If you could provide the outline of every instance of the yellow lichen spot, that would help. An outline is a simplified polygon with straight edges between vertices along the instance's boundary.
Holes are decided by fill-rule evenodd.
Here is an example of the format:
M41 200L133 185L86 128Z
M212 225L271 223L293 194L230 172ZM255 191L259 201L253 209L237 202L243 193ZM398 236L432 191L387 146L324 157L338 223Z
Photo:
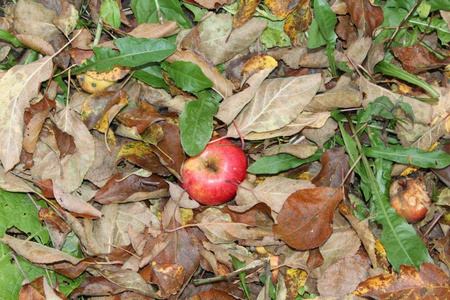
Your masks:
M193 211L192 209L180 208L182 221L182 225L186 225L187 224L193 220Z

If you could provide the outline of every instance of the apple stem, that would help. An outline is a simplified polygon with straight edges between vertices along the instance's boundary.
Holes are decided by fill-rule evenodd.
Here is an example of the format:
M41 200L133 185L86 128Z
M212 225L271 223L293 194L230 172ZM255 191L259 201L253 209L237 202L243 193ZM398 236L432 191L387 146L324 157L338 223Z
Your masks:
M235 120L233 120L233 123L237 131L241 141L241 149L243 150L245 149L245 145L243 137L239 129Z

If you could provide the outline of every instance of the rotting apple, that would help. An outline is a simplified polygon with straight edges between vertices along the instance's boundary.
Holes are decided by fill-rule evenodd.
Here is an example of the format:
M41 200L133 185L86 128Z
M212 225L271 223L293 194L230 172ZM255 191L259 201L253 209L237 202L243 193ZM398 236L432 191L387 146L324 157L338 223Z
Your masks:
M431 205L431 200L428 195L425 184L422 180L410 178L395 180L391 185L389 193L390 195L390 205L396 210L397 214L406 219L407 223L414 223L423 219Z
M189 158L185 161L181 173L183 181L181 185L193 199L202 204L207 205L218 205L229 201L235 197L238 186L245 178L247 173L248 161L245 152L228 139L223 139L215 141L213 139L200 154Z

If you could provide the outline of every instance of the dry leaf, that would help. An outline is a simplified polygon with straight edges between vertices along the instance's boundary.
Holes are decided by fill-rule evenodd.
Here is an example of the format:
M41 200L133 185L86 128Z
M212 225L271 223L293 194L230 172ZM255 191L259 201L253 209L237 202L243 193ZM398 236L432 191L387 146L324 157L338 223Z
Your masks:
M0 159L6 171L11 170L19 161L22 148L24 120L23 117L25 109L33 98L37 96L39 87L41 82L48 80L52 72L53 64L50 57L45 57L27 65L18 65L8 70L6 74L0 79L0 88L3 92L4 97L0 98L0 138L1 142L0 149Z
M318 90L322 83L321 74L317 74L305 76L271 79L264 81L249 104L243 109L236 119L237 127L243 136L253 132L258 132L258 133L277 130L293 121L303 110L309 103ZM228 137L238 137L238 133L235 127L229 127Z
M316 248L329 238L332 232L331 222L334 218L334 210L343 197L342 189L338 189L325 187L319 187L310 189L300 190L292 194L285 202L277 218L278 224L273 226L274 231L276 236L280 238L290 246L294 248L304 250Z
M346 3L353 22L359 29L363 31L364 35L371 37L374 31L383 21L384 16L381 7L377 6L373 6L369 0L344 0L345 4Z
M51 264L59 262L68 262L75 265L82 261L82 259L74 257L68 254L50 247L45 246L34 242L18 239L11 236L6 233L3 238L0 238L0 242L4 243L11 247L13 251L23 258L32 263L39 264Z
M317 282L317 287L321 296L327 296L342 297L354 291L358 285L369 277L368 269L370 268L370 264L362 257L358 255L355 256L345 257L328 267L318 279ZM345 269L345 276L342 274Z
M198 50L210 61L215 65L223 63L229 60L236 55L246 50L260 36L267 25L265 22L255 18L252 18L241 27L232 31L232 17L228 14L217 14L207 18L200 23L198 28L199 38Z
M242 109L254 96L261 84L274 69L277 65L277 62L272 57L265 55L261 55L254 58L250 59L246 65L251 64L256 60L263 65L258 65L258 67L262 69L258 70L252 69L252 72L257 72L250 75L250 78L244 83L248 86L243 90L223 100L215 117L229 125ZM244 65L243 72L249 73Z
M270 9L273 14L282 19L286 18L297 6L299 0L265 0L265 5Z
M325 112L313 113L304 111L295 119L287 125L277 130L267 132L263 133L251 133L246 136L246 139L251 140L258 140L271 138L281 136L288 136L293 135L299 132L306 127L319 128L323 126L330 116L330 112Z
M419 271L412 266L407 266L401 265L398 276L394 274L381 275L369 278L357 287L355 294L360 296L369 295L385 299L389 298L406 299L445 299L450 294L449 279L448 275L443 271L431 263L423 263Z
M59 184L53 184L53 192L56 200L60 206L73 213L80 216L93 218L97 219L102 217L102 213L86 202L80 198L66 192L57 185Z

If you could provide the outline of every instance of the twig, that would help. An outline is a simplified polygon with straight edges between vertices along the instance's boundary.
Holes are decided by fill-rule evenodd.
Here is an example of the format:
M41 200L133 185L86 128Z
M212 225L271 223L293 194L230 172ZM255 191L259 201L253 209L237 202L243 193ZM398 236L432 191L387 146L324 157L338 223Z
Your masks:
M410 10L397 27L393 34L389 40L385 47L385 50L387 50L390 46L393 41L400 30L402 25L407 21L412 14L422 2L424 0L418 0Z

